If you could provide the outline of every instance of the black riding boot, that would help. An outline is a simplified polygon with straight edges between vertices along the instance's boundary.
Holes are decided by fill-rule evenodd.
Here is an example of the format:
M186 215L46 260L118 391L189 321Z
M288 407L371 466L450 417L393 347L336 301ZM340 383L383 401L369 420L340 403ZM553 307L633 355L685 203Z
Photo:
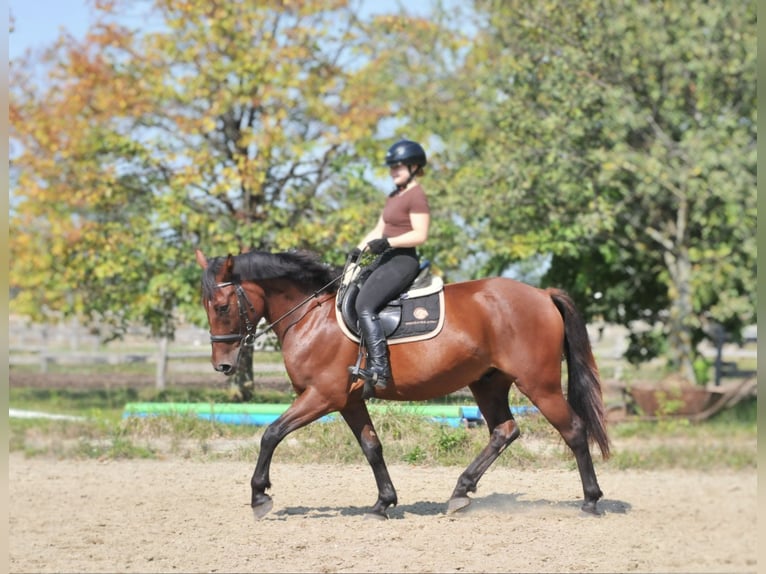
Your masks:
M367 359L366 368L359 370L359 375L366 380L362 397L366 399L374 396L374 389L382 390L386 388L388 381L391 377L390 367L388 357L388 346L381 322L377 314L371 312L363 311L358 317L360 330L367 349Z

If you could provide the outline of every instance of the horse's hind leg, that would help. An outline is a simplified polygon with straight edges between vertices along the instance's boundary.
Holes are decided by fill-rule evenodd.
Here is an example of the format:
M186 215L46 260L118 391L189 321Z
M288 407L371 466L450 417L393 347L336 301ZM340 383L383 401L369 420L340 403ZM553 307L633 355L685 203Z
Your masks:
M513 418L508 401L508 394L512 381L499 372L495 371L484 376L478 381L469 385L478 406L487 423L490 435L489 443L464 471L460 476L448 503L447 513L453 513L466 507L471 503L468 492L475 492L478 482L485 472L498 457L520 434L518 426Z
M340 411L345 421L351 429L360 445L365 456L372 469L378 489L378 498L371 510L367 513L367 517L384 519L388 518L386 512L389 506L398 504L397 496L383 457L382 445L378 437L365 404L361 402L349 406Z
M517 386L538 408L543 415L558 431L574 454L583 487L584 499L582 510L597 515L597 502L603 495L597 480L588 441L587 430L584 422L572 409L562 393L560 381L552 379L552 383L545 385L539 384L530 389L517 380Z

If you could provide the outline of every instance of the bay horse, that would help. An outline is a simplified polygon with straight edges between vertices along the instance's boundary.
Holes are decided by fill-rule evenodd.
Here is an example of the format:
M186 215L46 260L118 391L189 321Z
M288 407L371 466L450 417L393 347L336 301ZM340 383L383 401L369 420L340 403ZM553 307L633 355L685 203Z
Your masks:
M441 332L429 340L390 346L391 380L377 398L398 401L423 401L440 397L468 386L489 430L489 442L459 477L446 507L449 515L468 506L480 478L501 453L521 434L510 409L508 397L512 383L530 400L561 435L576 459L584 494L583 511L598 515L597 502L601 497L589 446L596 442L605 460L610 454L599 375L584 322L568 294L553 288L543 290L511 279L494 277L444 285L444 322ZM350 377L347 368L356 361L360 347L343 333L335 317L337 271L320 261L316 255L302 252L271 253L255 251L207 259L199 249L195 258L202 269L202 300L209 322L214 370L229 375L237 371L240 349L254 341L256 324L264 317L279 341L287 373L297 396L291 406L265 429L251 483L251 506L255 519L263 518L272 508L270 467L275 448L289 434L328 414L338 411L353 433L373 471L379 497L366 515L386 519L388 508L399 501L383 457L382 446L362 395L364 381ZM562 389L562 357L566 357L568 379L566 399Z

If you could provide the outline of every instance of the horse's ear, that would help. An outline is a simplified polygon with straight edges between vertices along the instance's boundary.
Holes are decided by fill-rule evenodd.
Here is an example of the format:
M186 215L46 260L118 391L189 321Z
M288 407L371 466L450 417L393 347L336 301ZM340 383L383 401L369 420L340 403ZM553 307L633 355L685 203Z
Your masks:
M200 249L196 249L195 254L197 263L199 264L202 269L207 269L208 264L207 260L205 256Z
M230 281L233 274L234 260L233 256L230 254L228 254L225 262L221 268L221 270L217 279L221 283Z

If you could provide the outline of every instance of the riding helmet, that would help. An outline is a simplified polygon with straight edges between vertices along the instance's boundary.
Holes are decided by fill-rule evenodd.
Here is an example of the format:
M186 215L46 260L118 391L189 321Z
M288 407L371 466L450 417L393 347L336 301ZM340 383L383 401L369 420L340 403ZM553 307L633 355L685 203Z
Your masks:
M392 166L399 163L410 166L410 165L425 166L427 162L426 154L422 146L416 142L405 139L401 139L391 146L387 152L385 160L388 166Z

